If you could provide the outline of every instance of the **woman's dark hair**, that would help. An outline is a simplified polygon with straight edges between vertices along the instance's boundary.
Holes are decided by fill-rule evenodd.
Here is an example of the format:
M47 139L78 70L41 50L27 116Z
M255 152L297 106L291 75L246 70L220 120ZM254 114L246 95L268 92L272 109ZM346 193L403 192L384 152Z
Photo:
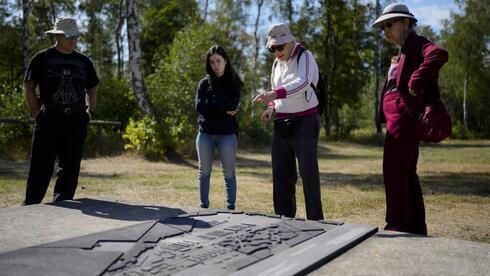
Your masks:
M417 26L417 24L415 20L411 19L410 18L410 22L409 27L413 29L413 28Z
M206 70L210 78L211 82L211 86L216 81L217 77L212 69L210 62L210 58L213 54L217 54L223 57L226 62L224 75L223 76L225 82L229 85L235 88L240 88L243 86L243 82L234 69L228 56L223 47L219 45L214 45L208 50L206 60Z
M404 17L400 17L396 19L400 20L404 20L407 19L408 21L408 27L411 32L413 32L415 27L417 26L416 20L415 20L411 18Z

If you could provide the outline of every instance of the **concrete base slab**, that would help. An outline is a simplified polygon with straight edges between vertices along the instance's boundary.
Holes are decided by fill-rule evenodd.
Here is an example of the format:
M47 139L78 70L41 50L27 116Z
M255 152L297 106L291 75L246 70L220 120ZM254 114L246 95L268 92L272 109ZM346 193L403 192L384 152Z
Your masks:
M132 203L101 199L84 198L71 201L66 201L54 204L45 204L4 208L0 209L0 253L13 250L80 236L123 227L142 223L148 221L171 217L193 211L198 209L163 206L141 203Z
M382 231L314 271L310 275L487 275L490 270L490 244L472 242L452 239L424 237L396 232ZM5 208L0 209L0 253L25 248L113 229L140 224L144 222L166 218L198 210L197 208L185 208L177 206L162 206L154 204L120 202L98 198L100 199L82 199L53 204ZM2 270L0 266L0 275Z
M490 275L490 244L443 238L436 238L389 231L381 231L357 246L315 271L310 275Z

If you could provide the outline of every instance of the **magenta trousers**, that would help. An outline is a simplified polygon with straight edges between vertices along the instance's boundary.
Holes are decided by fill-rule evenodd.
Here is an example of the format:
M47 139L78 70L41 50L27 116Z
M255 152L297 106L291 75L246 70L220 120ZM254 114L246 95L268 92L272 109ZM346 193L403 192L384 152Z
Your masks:
M385 230L389 230L413 233L423 235L427 235L424 202L418 176L416 172L419 152L419 141L415 134L415 121L408 116L405 109L405 105L401 96L398 92L391 92L385 95L383 103L383 111L387 120L387 130L385 139L383 161L383 174L386 197L386 223Z

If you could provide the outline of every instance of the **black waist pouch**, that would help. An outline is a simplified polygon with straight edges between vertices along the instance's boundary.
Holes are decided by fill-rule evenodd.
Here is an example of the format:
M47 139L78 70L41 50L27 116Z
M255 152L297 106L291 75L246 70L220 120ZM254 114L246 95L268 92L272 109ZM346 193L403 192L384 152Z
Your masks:
M277 119L274 122L274 131L283 137L287 137L293 135L299 128L303 117L289 117L291 118Z

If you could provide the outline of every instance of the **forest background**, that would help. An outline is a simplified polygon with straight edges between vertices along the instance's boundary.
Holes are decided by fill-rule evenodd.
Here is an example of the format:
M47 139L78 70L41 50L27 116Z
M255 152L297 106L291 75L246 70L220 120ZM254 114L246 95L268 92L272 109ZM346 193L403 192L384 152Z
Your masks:
M197 83L205 74L205 53L212 44L219 44L225 47L233 64L245 82L238 116L240 123L239 141L241 146L268 145L271 134L271 125L260 122L259 117L264 107L253 103L251 99L262 89L270 88L269 77L273 57L265 50L266 26L270 22L287 22L294 34L315 56L326 85L326 110L322 118L322 140L352 140L364 143L383 143L382 127L378 119L379 88L382 84L391 58L399 51L383 39L380 31L371 29L371 24L387 4L395 1L319 0L163 0L96 0L80 1L60 0L0 1L0 117L23 119L29 118L22 90L23 73L32 55L38 51L54 44L54 39L43 32L52 28L56 18L67 15L77 17L85 35L79 40L79 50L92 59L101 82L98 88L98 102L95 117L100 120L120 121L123 127L105 127L101 139L91 127L87 145L87 155L117 154L127 150L137 151L147 157L160 159L175 154L193 154L197 123L194 100ZM448 50L451 57L440 73L441 94L453 118L453 138L473 139L490 137L490 0L454 0L457 11L453 11L437 33L431 26L417 25L417 31ZM4 159L26 159L29 153L32 128L28 125L0 124L0 156Z

